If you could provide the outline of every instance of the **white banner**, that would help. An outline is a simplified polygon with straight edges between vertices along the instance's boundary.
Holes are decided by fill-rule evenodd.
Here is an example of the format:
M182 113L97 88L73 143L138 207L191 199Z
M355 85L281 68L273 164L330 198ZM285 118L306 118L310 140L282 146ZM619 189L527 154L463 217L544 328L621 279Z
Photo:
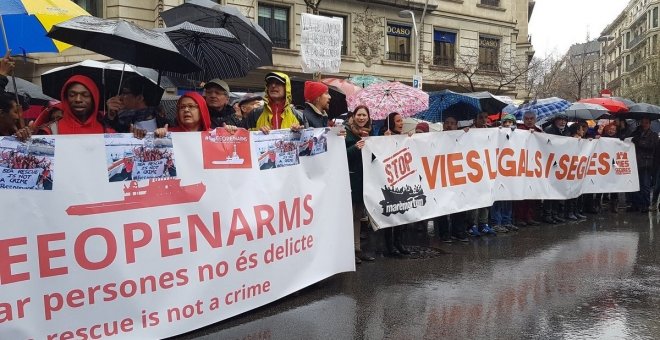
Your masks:
M617 139L605 138L590 140L556 136L517 129L472 129L467 132L458 131L417 134L412 136L374 137L367 139L363 154L365 205L377 228L384 228L423 220L452 213L490 206L495 200L547 199L568 199L587 193L632 192L639 190L634 145L628 141L624 142Z
M313 73L317 72L328 73L338 73L340 68L341 60L341 51L343 39L343 20L340 18L332 18L305 13L301 13L301 65L304 73Z
M236 142L224 154L212 154L225 149L207 147L208 159L230 160L232 164L249 158L256 145L247 138L209 140L200 133L172 133L173 153L176 157L176 177L158 178L141 181L109 181L107 155L103 136L56 136L56 174L52 191L18 190L0 190L0 205L4 206L0 233L0 339L90 339L110 337L120 339L160 339L191 331L262 306L337 273L354 270L352 219L345 145L343 139L335 135L327 135L328 152L301 158L299 164L260 172L257 161L248 168L219 169L203 159L202 148L203 143Z

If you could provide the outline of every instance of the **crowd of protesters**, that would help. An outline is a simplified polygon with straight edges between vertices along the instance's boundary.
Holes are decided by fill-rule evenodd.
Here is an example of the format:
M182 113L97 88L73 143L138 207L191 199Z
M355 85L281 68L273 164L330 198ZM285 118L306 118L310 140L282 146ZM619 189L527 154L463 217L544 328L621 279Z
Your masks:
M64 85L61 91L61 102L46 109L35 121L25 126L21 118L21 109L16 97L6 93L0 95L0 136L14 136L23 140L34 134L88 134L114 132L131 132L140 138L150 131L160 137L169 132L203 131L220 127L230 129L243 128L268 134L270 130L289 129L296 131L310 127L328 127L334 124L327 114L331 97L327 86L320 82L307 81L304 87L305 107L297 108L292 104L291 81L285 73L271 72L265 76L265 96L247 94L230 105L230 86L222 79L212 79L204 84L204 96L194 91L183 94L177 102L175 122L169 122L158 108L145 97L145 82L138 78L129 78L124 82L120 94L107 100L105 113L100 110L101 98L97 84L91 79L82 75L74 75ZM537 126L535 111L525 111L519 125L513 115L504 115L496 126L500 128L515 128L535 133L544 133L575 138L623 138L631 137L636 149L640 188L638 192L625 194L625 201L619 201L619 194L587 194L570 200L549 200L497 201L492 206L437 217L432 220L436 236L445 242L469 242L470 237L490 236L517 231L522 227L541 225L551 225L587 219L587 215L600 212L604 204L611 213L618 213L624 202L627 212L646 212L657 207L660 190L660 147L657 133L650 130L650 119L641 119L637 128L632 133L624 119L594 129L579 121L569 125L566 115L558 114L544 130ZM403 117L397 112L390 113L377 132L367 106L357 106L342 123L345 129L341 134L345 137L351 191L356 263L376 260L361 249L361 241L365 236L361 232L366 223L363 195L362 149L368 136L387 136L403 134ZM385 245L384 255L399 257L412 253L403 243L405 225L379 230ZM459 127L457 117L445 116L443 123L444 131L490 128L487 113L480 113L474 120L471 126ZM7 76L15 65L8 55L0 60L0 88L7 84ZM430 132L428 123L421 123L409 134ZM427 227L427 222L422 222L422 228Z

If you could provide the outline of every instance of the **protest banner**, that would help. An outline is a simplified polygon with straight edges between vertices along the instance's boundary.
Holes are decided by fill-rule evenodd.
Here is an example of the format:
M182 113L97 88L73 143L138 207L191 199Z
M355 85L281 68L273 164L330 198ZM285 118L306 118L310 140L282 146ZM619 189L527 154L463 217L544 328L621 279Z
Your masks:
M634 144L610 138L603 138L591 140L557 136L517 129L472 129L467 132L463 130L422 134L412 136L372 137L367 139L363 154L365 206L376 228L384 228L429 219L437 216L489 206L495 201L533 199L570 199L585 193L631 192L639 190Z
M355 270L348 174L344 141L336 135L328 135L328 152L312 157L300 157L299 164L261 172L257 164L245 169L204 169L201 133L172 133L172 149L177 158L177 177L153 178L141 181L109 182L104 137L100 135L56 136L58 173L53 191L0 190L0 205L5 207L0 237L0 339L90 339L110 337L120 339L160 339L191 331L262 306L337 273Z
M314 73L318 72L327 73L338 73L341 65L341 52L343 40L343 22L341 18L333 18L305 13L301 13L301 65L304 73Z
M49 137L36 137L27 141L22 142L11 136L9 137L0 137L0 189L48 190L52 190L53 183L54 157L55 147L54 140Z

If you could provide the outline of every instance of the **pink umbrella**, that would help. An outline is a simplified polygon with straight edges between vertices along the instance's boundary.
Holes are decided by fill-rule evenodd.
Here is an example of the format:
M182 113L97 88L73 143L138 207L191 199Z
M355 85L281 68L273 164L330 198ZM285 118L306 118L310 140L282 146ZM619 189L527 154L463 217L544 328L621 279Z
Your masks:
M333 78L324 78L320 80L325 84L330 86L334 86L342 91L347 97L353 95L362 90L362 88L352 83L345 79Z
M348 97L347 101L349 110L352 110L359 105L366 105L369 109L372 119L377 120L384 120L390 112L397 112L404 117L410 117L420 112L428 109L429 103L429 95L422 91L398 82L384 82L371 85L354 95Z

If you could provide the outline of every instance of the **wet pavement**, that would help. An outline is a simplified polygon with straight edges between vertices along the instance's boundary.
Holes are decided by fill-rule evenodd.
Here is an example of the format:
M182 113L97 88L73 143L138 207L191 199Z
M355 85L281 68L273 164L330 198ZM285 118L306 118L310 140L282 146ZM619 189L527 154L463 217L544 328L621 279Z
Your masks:
M386 258L378 255L376 262L359 264L356 272L339 274L271 304L174 339L513 339L660 339L660 218L659 214L621 213L617 214L604 213L590 216L587 221L553 226L526 227L517 232L473 239L468 243L445 244L425 231L408 230L406 240L422 253L418 258ZM371 233L369 242L375 243L378 236Z

